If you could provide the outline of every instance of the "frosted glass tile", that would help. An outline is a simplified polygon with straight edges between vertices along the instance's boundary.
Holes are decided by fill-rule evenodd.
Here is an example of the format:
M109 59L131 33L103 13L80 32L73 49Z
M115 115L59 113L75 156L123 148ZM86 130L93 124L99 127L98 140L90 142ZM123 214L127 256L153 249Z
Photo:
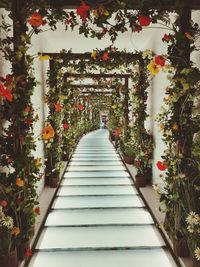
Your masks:
M44 250L53 249L64 249L68 250L85 249L103 249L124 248L147 247L163 246L165 245L158 231L154 226L148 225L141 226L121 226L91 227L48 227L42 231L41 235L35 249L46 249Z
M132 195L134 196L129 195L125 195L123 196L83 196L61 197L56 197L52 207L55 209L62 209L83 208L107 208L114 207L112 208L121 207L144 207L144 204L141 199L138 195Z
M82 210L55 210L51 212L48 216L46 221L45 226L77 226L92 225L127 224L153 224L153 220L149 213L145 209L141 208L130 208L126 209L104 209L94 210L96 209L88 210L90 209Z
M60 187L57 193L58 196L86 195L129 195L133 195L138 194L138 191L132 186L114 186L110 185L112 186L84 186L80 187L76 186L69 186L71 187L64 186Z
M129 172L123 171L92 171L88 172L84 171L85 172L66 172L64 175L65 178L71 178L76 177L80 178L82 177L86 178L93 177L130 177L128 173Z
M102 161L76 161L72 160L69 164L69 166L103 166L101 165L106 166L123 166L123 164L119 161L121 160L115 161L104 161L106 160Z
M119 160L119 156L102 156L104 157L98 156L83 156L79 155L75 156L73 154L72 159L78 161L76 160L83 161L89 161L87 160L92 161L90 160L97 161L114 161L118 160L117 161Z
M96 179L90 178L79 178L73 179L67 178L62 180L61 184L66 186L69 185L104 185L128 185L133 184L133 181L129 178L125 178L125 177L123 178L94 178Z
M85 152L89 151L93 151L91 152L95 151L100 152L98 151L103 152L101 151L108 152L106 151L110 152L108 151L115 152L117 151L113 148L112 147L108 148L104 148L100 147L96 148L93 148L89 147L91 148L88 147L82 148L78 146L75 151L77 152L80 151L80 152L87 151Z
M87 171L113 171L114 168L115 171L120 170L118 171L125 170L126 170L124 166L68 166L67 170L70 172L71 171L81 171L79 172L84 171L84 172Z
M60 252L46 252L34 253L30 263L29 267L56 267L54 266L63 267L162 267L177 267L173 260L171 256L165 252L162 248L155 248L157 249L145 250L140 249L136 250L128 250L106 251L82 251Z

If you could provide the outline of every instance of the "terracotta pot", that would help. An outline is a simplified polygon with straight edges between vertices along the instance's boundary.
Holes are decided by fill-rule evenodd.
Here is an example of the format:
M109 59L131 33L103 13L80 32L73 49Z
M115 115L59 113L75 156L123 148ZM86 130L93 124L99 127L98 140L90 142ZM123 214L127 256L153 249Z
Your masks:
M29 247L29 240L25 240L21 242L17 247L17 257L19 261L23 261L26 257L26 255L25 255L27 250Z
M147 178L143 175L136 175L135 177L135 181L136 187L140 188L141 187L145 187L147 182L146 179Z
M5 255L0 255L0 266L5 267L18 267L17 251L16 248L15 250L10 253L11 254Z
M129 156L123 155L123 160L124 158L125 163L129 164L133 164L135 158L133 157L135 156Z
M52 188L56 188L58 186L59 180L59 172L57 171L55 172L54 172L50 175L49 180L49 186Z
M189 257L190 255L190 253L187 242L185 238L181 238L179 239L174 239L173 242L173 248L174 252L177 257Z

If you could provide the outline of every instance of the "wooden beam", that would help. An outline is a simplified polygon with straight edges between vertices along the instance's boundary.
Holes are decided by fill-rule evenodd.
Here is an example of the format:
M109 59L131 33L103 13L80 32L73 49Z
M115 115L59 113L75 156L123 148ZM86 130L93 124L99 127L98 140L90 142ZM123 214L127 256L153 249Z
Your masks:
M148 0L150 1L146 1L145 6L146 9L164 9L169 10L176 9L176 4L175 6L174 0L161 1L155 0ZM54 7L66 9L75 9L80 5L81 1L82 0L52 0L50 4ZM103 4L107 8L111 7L111 8L115 5L115 1L113 0L88 0L87 3L88 3L90 7L95 6L99 4ZM141 0L135 0L133 1L128 1L130 2L125 1L123 1L127 3L125 7L134 10L141 9ZM190 8L193 9L199 9L200 7L200 1L198 0L190 0ZM185 3L185 1L183 0L181 2L180 0L180 5Z
M64 79L66 79L70 77L79 78L84 78L82 77L87 78L122 78L120 79L132 77L132 74L122 74L112 73L114 74L106 73L108 74L102 73L95 74L93 73L82 74L76 73L70 73L66 72L64 75Z

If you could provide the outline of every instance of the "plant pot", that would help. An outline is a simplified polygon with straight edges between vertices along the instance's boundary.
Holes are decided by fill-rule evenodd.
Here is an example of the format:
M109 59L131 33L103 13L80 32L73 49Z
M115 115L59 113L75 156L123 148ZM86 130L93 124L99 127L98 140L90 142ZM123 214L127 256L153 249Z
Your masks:
M133 164L135 158L136 157L132 156L123 155L124 162L128 164Z
M147 178L143 175L136 175L135 177L135 181L136 187L140 188L141 187L145 187L147 182L146 179Z
M21 242L17 247L17 255L18 261L22 261L26 258L26 254L25 256L27 250L29 247L29 240L25 240Z
M115 137L111 131L109 135L110 141L115 141Z
M62 161L68 161L69 159L69 154L62 154Z
M146 178L147 184L151 185L152 183L152 168L147 168L145 172L145 176Z
M0 266L5 267L18 267L17 251L16 249L14 250L9 254L7 255L0 255Z
M56 188L58 186L59 180L59 173L60 172L56 171L52 173L49 178L49 186L52 188Z
M174 254L178 257L188 257L190 256L190 252L188 247L187 240L185 238L182 238L178 239L174 239L173 242L173 246Z

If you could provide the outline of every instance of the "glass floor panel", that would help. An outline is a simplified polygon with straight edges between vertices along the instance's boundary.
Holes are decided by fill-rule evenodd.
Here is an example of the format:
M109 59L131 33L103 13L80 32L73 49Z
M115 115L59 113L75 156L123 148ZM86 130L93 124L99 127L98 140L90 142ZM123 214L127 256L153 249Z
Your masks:
M66 172L64 175L65 178L71 178L76 177L80 178L82 177L86 178L93 177L124 177L130 177L128 173L129 172L123 171L92 171L88 172L84 171L85 172Z
M83 156L79 155L75 156L73 154L72 158L73 160L88 161L88 160L91 161L91 160L95 161L99 160L97 161L117 161L121 158L118 156Z
M115 171L120 170L118 171L125 170L126 170L124 166L123 165L121 166L102 166L103 164L100 166L68 166L67 170L70 172L71 171L81 171L79 172L84 171L113 171L113 168Z
M72 160L72 162L71 160L68 166L92 166L90 165L94 166L92 165L97 166L123 166L123 165L120 160L116 161L104 161L106 160L102 161L76 161Z
M54 266L63 267L149 267L175 267L177 266L172 259L171 255L167 254L165 250L161 248L155 248L157 249L145 250L146 249L131 250L103 251L82 251L60 252L45 252L35 253L32 258L29 266L32 267L56 267Z
M45 250L63 249L67 250L86 249L99 249L124 248L155 247L159 247L165 245L158 231L154 226L148 225L143 225L141 226L120 226L90 227L48 227L43 230L36 246L36 249Z
M51 212L48 216L46 221L45 226L72 226L97 225L120 224L153 224L153 220L148 211L142 208L130 208L128 209L101 209L97 210L93 209L79 210L55 210Z
M84 186L80 187L76 186L75 187L71 186L70 187L66 186L61 186L58 191L56 195L61 196L84 195L127 195L134 195L138 194L138 191L132 185L122 186L115 186L109 185L107 186Z
M125 178L125 177L123 178L94 178L96 179L90 178L83 178L69 179L71 178L64 179L62 180L61 185L81 185L79 186L85 185L89 185L87 186L94 185L129 185L133 184L133 181L129 178Z
M55 209L75 209L80 208L103 208L130 207L144 207L144 204L141 199L138 195L125 195L121 196L75 196L69 197L65 196L61 197L56 197L52 207Z

